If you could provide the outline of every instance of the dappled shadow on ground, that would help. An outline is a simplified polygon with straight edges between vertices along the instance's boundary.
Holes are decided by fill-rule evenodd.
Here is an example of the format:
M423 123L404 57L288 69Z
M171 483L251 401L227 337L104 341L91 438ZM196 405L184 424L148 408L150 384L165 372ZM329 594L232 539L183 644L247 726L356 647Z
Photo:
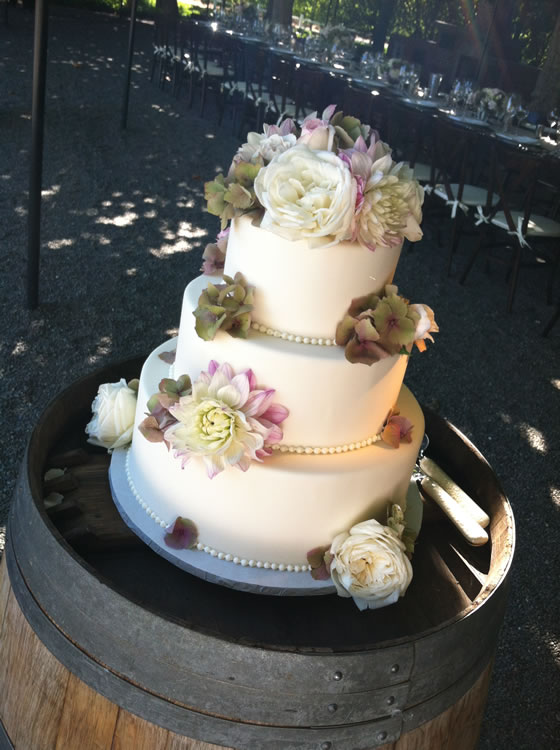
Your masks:
M109 362L148 352L177 330L184 286L199 270L203 246L217 234L219 221L203 211L203 183L218 171L227 168L237 144L227 131L187 113L184 99L176 100L148 81L151 29L145 23L138 26L127 131L120 130L128 25L113 18L89 14L63 15L55 8L50 26L45 142L40 307L31 313L25 307L27 193L29 168L32 24L30 16L12 14L13 22L0 36L0 241L1 406L3 419L0 462L4 482L0 492L0 527L4 519L26 439L43 407L58 391L78 377ZM436 409L470 437L494 467L512 504L518 528L518 549L513 571L512 594L500 645L481 746L483 750L553 747L560 723L554 702L558 668L557 607L554 594L559 563L558 524L560 493L558 450L559 351L560 323L545 340L539 335L552 310L544 303L544 281L537 269L524 270L512 315L505 315L507 288L501 268L477 264L464 287L445 275L445 252L429 237L403 253L395 281L411 301L432 305L441 330L427 352L411 357L406 381L422 403ZM462 247L456 266L461 270L469 251Z
M108 16L60 14L56 8L51 15L48 53L41 236L40 307L28 312L25 302L32 54L32 16L14 11L2 42L0 136L0 237L0 261L4 286L0 301L2 321L2 409L9 433L1 459L4 476L15 478L14 468L38 413L58 390L80 375L111 360L146 351L177 331L183 288L200 269L202 249L219 231L218 220L204 212L203 183L228 166L237 144L226 132L217 131L212 122L184 116L184 102L175 102L149 82L148 71L151 48L151 26L138 24L127 131L120 129L129 25ZM11 494L12 479L3 487L0 509L4 517Z

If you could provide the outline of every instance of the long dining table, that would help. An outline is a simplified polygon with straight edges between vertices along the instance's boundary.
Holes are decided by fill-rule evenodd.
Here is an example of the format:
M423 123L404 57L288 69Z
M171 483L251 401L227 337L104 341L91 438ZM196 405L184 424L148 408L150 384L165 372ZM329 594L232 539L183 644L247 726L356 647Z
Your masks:
M342 52L330 61L326 60L324 55L313 51L306 55L306 46L299 40L263 37L253 30L247 31L227 23L212 21L196 21L197 25L203 25L215 35L217 46L221 37L233 38L241 44L264 48L270 57L276 56L287 60L295 71L301 71L306 69L320 71L328 75L330 80L370 92L430 116L449 118L458 126L477 131L481 135L521 149L534 151L544 158L560 159L560 135L551 128L545 129L543 134L538 135L535 126L526 123L505 129L502 121L496 118L480 119L477 114L466 109L455 109L449 103L449 97L445 94L432 98L412 94L396 82L391 82L378 74L374 66L367 66L357 62L351 52Z

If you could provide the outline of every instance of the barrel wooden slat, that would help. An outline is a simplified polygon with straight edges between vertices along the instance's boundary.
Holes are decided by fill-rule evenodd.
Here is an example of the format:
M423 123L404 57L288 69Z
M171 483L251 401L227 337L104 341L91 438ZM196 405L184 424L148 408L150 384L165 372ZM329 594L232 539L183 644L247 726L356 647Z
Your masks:
M25 619L11 593L6 602L5 619L0 646L0 684L10 687L0 692L0 715L6 731L16 748L39 750L55 750L61 712L69 677L68 671L46 650Z
M92 738L96 738L94 746L97 750L111 750L119 712L119 708L84 683L69 672L69 679L58 730L56 750L69 750L74 747L78 750L82 750L92 744Z
M119 716L116 728L112 749L117 750L128 750L133 747L136 750L165 750L168 742L168 732L165 730L127 712L122 712Z
M471 690L454 705L433 720L405 734L394 743L377 748L377 750L432 750L436 748L440 750L471 750L477 746L483 710L486 702L491 673L491 665L488 665Z
M431 456L490 513L490 543L486 548L470 548L446 519L427 516L414 557L414 578L406 597L388 609L359 613L351 601L335 597L292 598L260 597L226 589L189 576L154 554L130 532L114 509L107 478L108 456L85 443L84 428L98 383L137 376L141 362L134 360L81 380L62 393L40 418L24 460L9 525L6 551L10 580L0 578L0 632L10 671L0 669L0 696L9 680L18 680L27 688L34 676L28 668L17 674L15 659L25 659L29 635L11 611L19 606L49 661L54 658L67 683L50 718L59 717L56 741L47 750L63 750L68 737L78 737L79 750L120 750L263 750L355 750L474 750L484 705L491 661L503 615L514 540L512 513L493 473L478 451L452 425L426 411ZM11 740L24 711L11 718L16 705L0 698L0 717ZM45 512L40 499L58 485L65 497L63 504ZM68 476L44 486L43 473L51 467L68 468ZM35 644L34 661L42 656ZM19 630L6 637L16 623Z
M4 622L7 611L7 603L10 592L10 582L6 567L5 559L2 557L0 560L0 638L4 628Z

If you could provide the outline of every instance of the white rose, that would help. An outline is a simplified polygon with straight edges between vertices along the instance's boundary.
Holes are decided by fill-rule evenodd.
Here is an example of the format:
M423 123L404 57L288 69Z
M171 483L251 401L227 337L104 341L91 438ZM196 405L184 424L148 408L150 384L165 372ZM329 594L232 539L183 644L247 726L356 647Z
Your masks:
M368 520L353 526L348 533L339 534L333 541L330 550L333 557L330 569L331 576L339 595L346 597L351 596L360 610L380 608L395 603L405 592L412 579L412 566L405 552L405 545L394 530L373 520Z
M247 142L240 147L234 159L234 163L241 161L249 162L254 161L261 155L266 162L271 161L275 156L293 147L296 143L296 136L290 133L283 135L275 133L271 135L261 134L254 132L249 132L247 138Z
M356 200L356 183L347 165L332 152L311 150L304 145L298 145L275 157L267 167L260 170L255 180L254 189L258 199L265 210L261 226L291 240L307 238L314 247L326 247L350 238Z
M92 405L93 418L85 428L90 443L106 448L110 452L116 448L122 447L131 442L136 409L137 396L136 391L129 387L123 378L117 383L106 383L101 385Z

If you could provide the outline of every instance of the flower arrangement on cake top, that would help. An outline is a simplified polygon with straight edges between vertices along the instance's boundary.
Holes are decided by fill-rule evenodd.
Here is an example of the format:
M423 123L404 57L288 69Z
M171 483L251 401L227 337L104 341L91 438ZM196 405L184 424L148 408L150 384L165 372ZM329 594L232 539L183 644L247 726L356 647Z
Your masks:
M355 241L372 250L379 246L390 247L400 244L404 238L415 242L423 236L420 226L422 216L423 190L406 164L393 162L390 147L380 139L377 133L354 117L345 115L332 104L318 117L315 113L305 118L300 128L289 118L280 125L265 125L263 134L249 133L247 142L238 149L226 176L221 174L204 186L208 212L221 217L222 233L212 250L208 249L205 261L216 266L217 250L223 253L224 233L231 218L251 211L261 211L261 226L289 240L306 239L312 247L326 247L345 241Z

